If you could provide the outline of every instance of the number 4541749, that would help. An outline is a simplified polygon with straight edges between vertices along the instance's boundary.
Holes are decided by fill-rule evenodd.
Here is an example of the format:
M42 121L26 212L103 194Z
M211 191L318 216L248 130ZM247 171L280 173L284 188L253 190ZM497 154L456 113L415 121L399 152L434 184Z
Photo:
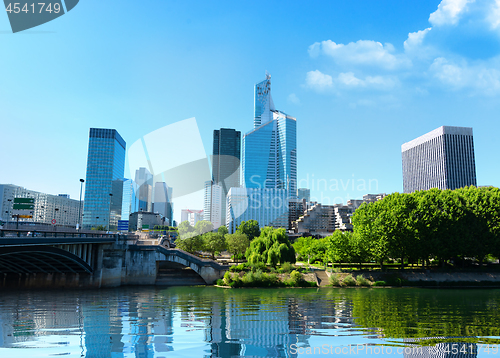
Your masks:
M29 5L25 3L21 9L20 3L9 3L6 8L6 11L10 13L22 13L20 12L29 13L39 13L46 12L53 13L51 12L58 13L61 11L61 5L58 3L36 3L38 4L33 3Z

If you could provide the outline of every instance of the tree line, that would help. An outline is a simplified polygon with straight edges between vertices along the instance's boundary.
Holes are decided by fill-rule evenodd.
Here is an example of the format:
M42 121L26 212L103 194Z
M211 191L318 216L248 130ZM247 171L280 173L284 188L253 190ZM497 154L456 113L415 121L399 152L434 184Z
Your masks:
M438 261L443 264L450 259L457 263L473 259L483 262L487 256L500 257L500 189L492 187L477 188L472 186L454 190L445 190L433 189L406 194L394 193L377 202L360 205L353 215L354 232L345 232L335 231L332 235L322 239L300 238L294 245L297 252L305 258L334 263L347 262L353 263L376 262L382 265L386 261L398 259L403 266L405 262L428 265L432 261Z

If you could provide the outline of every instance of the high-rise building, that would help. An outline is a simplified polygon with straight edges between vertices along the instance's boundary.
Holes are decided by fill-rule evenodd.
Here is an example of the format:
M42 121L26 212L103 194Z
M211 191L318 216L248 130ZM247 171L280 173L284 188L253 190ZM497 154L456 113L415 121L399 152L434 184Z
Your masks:
M208 188L205 184L205 197L211 202L205 203L208 210L208 213L205 209L205 217L210 216L210 220L215 227L219 227L221 224L225 224L225 199L228 192L231 187L240 187L240 169L241 147L241 132L232 129L222 128L219 130L214 130L213 137L212 174L212 184L216 186Z
M203 210L183 209L181 211L181 222L187 221L191 224L190 225L194 227L198 221L200 221L204 219L204 217Z
M112 230L116 229L118 221L121 217L123 185L126 143L115 129L110 129L90 128L89 143L87 165L83 224L83 228L89 228L96 227L101 225Z
M152 210L153 181L153 176L148 169L142 167L136 170L135 177L135 182L137 186L136 198L138 202L138 207L137 211L144 211L151 212Z
M138 211L137 206L137 199L136 197L137 187L133 179L124 179L123 186L122 205L121 220L128 220L131 213Z
M289 191L290 197L295 197L297 180L297 151L296 128L296 119L282 112L275 110L271 95L271 77L267 73L266 80L255 85L254 111L255 109L254 129L243 136L242 171L244 186L248 188L284 189Z
M213 225L214 229L218 228L222 225L226 225L226 213L221 210L225 207L225 196L223 196L223 190L222 186L215 184L211 181L207 181L205 184L204 199L204 215L203 220L210 221ZM222 203L224 200L224 204Z
M288 229L289 199L288 191L284 189L271 189L249 188L239 187L241 188L231 188L227 196L226 201L227 212L226 213L226 223L229 233L234 233L242 221L255 220L258 222L260 227L268 226Z
M172 188L167 186L165 182L156 182L154 189L154 196L153 211L162 215L165 219L165 225L173 225L173 212L172 195L173 191Z
M311 201L310 200L310 189L306 188L298 188L297 191L297 196L299 200L303 200L303 199L307 202Z
M425 190L433 188L446 189L454 189L472 185L476 187L476 174L472 128L460 127L442 126L424 135L402 145L403 188L405 193L411 193L418 190Z

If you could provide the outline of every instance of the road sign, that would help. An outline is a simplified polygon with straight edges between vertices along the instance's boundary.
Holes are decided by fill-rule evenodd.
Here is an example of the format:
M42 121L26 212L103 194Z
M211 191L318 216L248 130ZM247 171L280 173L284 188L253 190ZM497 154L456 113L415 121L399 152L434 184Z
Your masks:
M56 219L52 219L51 223L54 225L56 224Z
M19 218L26 218L29 219L34 217L31 215L18 215Z
M118 220L118 231L128 231L129 225L129 220Z
M14 204L34 204L34 198L14 198Z
M13 209L16 210L33 210L34 208L34 204L20 204L17 203L13 204Z

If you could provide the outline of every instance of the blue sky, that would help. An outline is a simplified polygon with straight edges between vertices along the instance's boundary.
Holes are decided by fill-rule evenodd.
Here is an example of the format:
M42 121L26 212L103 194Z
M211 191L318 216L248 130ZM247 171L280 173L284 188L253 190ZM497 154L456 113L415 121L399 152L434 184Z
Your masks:
M79 194L79 178L85 177L89 127L116 128L129 145L155 129L195 116L205 148L210 155L213 130L225 127L247 132L253 127L253 85L264 78L266 69L272 76L272 95L277 108L297 118L299 184L309 185L313 196L327 204L361 197L364 193L402 191L401 144L443 125L473 126L478 184L499 186L498 145L500 99L500 0L386 1L180 1L150 0L146 2L122 0L118 2L82 0L71 12L42 26L12 35L6 12L0 15L0 86L1 156L0 183L11 183L47 193L68 193L75 199ZM165 157L181 155L190 146L170 146L165 142ZM190 202L176 204L176 216L183 207L203 208L199 195Z

